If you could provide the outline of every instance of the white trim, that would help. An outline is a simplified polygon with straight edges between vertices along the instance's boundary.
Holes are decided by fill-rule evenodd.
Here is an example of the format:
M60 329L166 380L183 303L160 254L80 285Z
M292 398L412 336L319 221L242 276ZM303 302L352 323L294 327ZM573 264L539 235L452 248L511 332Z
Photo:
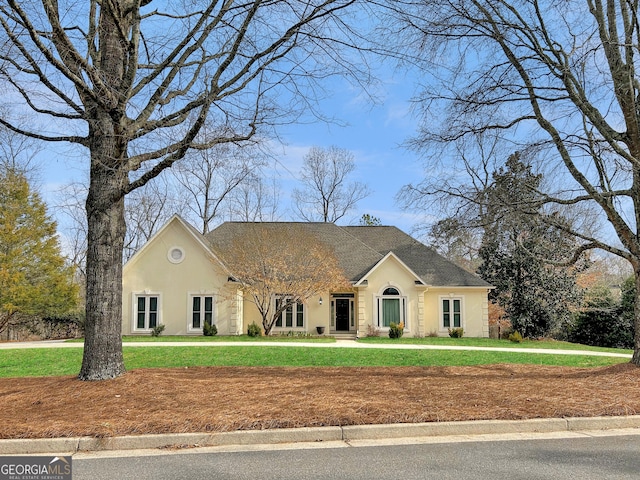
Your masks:
M373 312L374 326L382 331L388 331L389 327L381 324L380 312L382 307L382 300L387 299L400 299L399 309L400 307L400 321L404 323L405 327L405 331L410 331L408 320L408 299L406 295L403 295L402 289L394 284L388 283L380 288L377 295L373 295ZM399 295L383 295L384 291L389 288L392 288L398 291Z
M137 328L138 302L138 298L143 297L148 298L153 297L157 297L157 312L156 310L157 317L156 326L163 324L162 319L162 292L154 292L147 290L143 290L145 291L131 292L132 297L131 314L131 333L147 333L152 331L152 328ZM148 325L148 318L147 313L148 304L145 302L145 325Z
M272 330L280 332L295 331L307 331L308 319L307 317L309 308L307 302L294 302L292 306L296 306L295 310L292 308L292 327L286 327L286 309L279 315L282 320L282 326L277 326L277 317L273 324ZM297 326L297 305L300 304L303 306L303 327ZM275 303L278 298L291 298L291 295L281 294L283 295L272 295L272 301L275 309Z
M440 295L438 300L439 304L439 332L448 332L448 328L461 328L465 329L466 326L465 299L464 295L451 293L447 295ZM455 300L460 300L460 313L461 317L460 322L460 327L453 326L453 318L451 318L451 327L444 327L444 318L443 301L448 300L452 301ZM453 314L452 309L449 313Z
M414 277L414 281L419 280L421 283L420 287L430 287L431 285L424 284L421 278L409 267L395 254L391 250L367 272L363 275L359 281L354 284L354 286L359 286L363 285L367 281L367 277L380 267L382 264L386 262L388 258L394 258L405 269Z
M347 294L342 295L338 294L330 294L330 303L332 306L330 309L330 330L334 332L351 332L356 330L356 321L355 296L347 296ZM336 300L348 300L348 330L337 330L337 304Z
M173 246L168 249L167 256L168 261L173 264L179 264L183 262L185 258L185 251L182 247L178 246Z
M208 297L212 297L212 324L217 326L217 319L216 296L213 292L205 291L191 291L187 293L187 333L203 333L204 318L201 318L201 326L198 328L193 328L193 298L198 297L203 298Z
M135 263L136 259L153 244L156 239L160 237L169 226L175 222L181 225L184 230L201 246L206 254L220 265L228 276L232 276L232 274L217 255L212 251L210 247L206 242L203 236L199 233L183 219L179 215L175 214L136 252L124 265L123 272Z

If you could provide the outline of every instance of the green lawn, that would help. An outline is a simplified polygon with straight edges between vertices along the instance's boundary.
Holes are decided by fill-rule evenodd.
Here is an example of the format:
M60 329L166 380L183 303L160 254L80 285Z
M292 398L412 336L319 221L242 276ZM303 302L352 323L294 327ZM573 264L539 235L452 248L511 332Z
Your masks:
M302 347L255 346L185 347L128 347L124 345L125 364L127 369L172 367L215 366L349 366L357 367L376 366L453 366L513 363L586 367L604 366L629 361L623 358L596 357L581 355L557 355L509 352L421 350L399 350ZM79 372L82 356L82 348L39 348L7 350L0 351L0 377L74 375Z
M488 347L511 348L551 349L558 350L579 350L596 351L633 354L633 350L589 346L585 345L553 340L525 340L521 343L517 343L507 340L503 340L484 338L463 338L435 337L413 338L403 337L399 339L393 339L383 336L378 337L367 337L359 339L358 341L364 343L395 344L393 343L427 345L458 346Z
M286 335L279 335L256 337L251 337L247 335L227 336L205 336L201 335L189 336L163 336L153 337L149 335L133 335L122 337L123 343L134 342L229 342L278 342L282 341L293 342L330 343L335 343L335 338L327 336L308 336ZM75 343L85 341L81 338L66 341Z

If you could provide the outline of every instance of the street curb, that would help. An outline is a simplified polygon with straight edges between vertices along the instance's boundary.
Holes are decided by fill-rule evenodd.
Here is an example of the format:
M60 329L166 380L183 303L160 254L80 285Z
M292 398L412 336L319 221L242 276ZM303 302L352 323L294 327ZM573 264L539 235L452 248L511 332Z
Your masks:
M376 440L384 439L501 434L567 432L640 428L640 416L571 418L518 420L496 420L372 425L335 426L207 433L195 433L144 435L115 437L79 437L40 439L8 439L0 440L0 455L48 454L46 453L66 454L84 451L107 451L122 450L254 445L335 441Z

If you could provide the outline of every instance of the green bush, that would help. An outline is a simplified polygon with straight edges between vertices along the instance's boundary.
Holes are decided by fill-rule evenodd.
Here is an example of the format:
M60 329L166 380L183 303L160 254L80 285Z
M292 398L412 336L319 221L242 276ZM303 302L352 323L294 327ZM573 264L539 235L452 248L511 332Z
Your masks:
M207 322L205 322L203 328L203 335L206 336L213 336L217 335L218 332L216 324L212 325Z
M253 337L257 337L261 336L262 332L261 328L254 322L248 326L248 336Z
M568 330L567 338L570 342L596 346L622 348L633 348L634 338L633 300L635 293L633 283L625 282L622 288L622 298L620 302L613 298L609 290L596 291L581 310L575 314L573 323Z
M389 338L401 338L403 335L404 325L403 321L398 324L391 322L389 326Z
M523 341L523 337L522 336L518 331L514 331L514 332L510 334L508 338L509 340L510 341L514 343L520 343Z
M152 337L159 337L164 330L165 329L165 325L163 324L159 324L161 325L158 325L152 329L151 334Z
M453 338L462 338L464 333L464 332L463 328L452 328L454 329L449 328L448 331L450 337Z

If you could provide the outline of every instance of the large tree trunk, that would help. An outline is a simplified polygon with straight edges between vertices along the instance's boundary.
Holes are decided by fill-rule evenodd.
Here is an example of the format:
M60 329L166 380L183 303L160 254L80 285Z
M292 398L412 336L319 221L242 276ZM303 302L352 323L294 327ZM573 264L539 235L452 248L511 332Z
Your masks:
M634 265L635 292L634 299L635 300L634 305L634 351L631 362L640 367L640 265Z
M122 316L122 272L124 241L126 226L124 212L124 197L129 180L127 158L128 137L124 129L125 108L122 102L125 97L119 90L126 87L124 72L127 57L126 44L121 37L122 32L127 32L130 26L120 15L125 8L118 1L101 10L98 27L100 71L107 84L114 87L112 91L105 92L100 100L84 97L85 113L89 128L89 148L91 159L89 192L86 203L88 238L86 289L85 349L79 378L83 380L100 380L114 378L125 372L122 350L121 332Z
M129 179L123 165L126 161L126 144L113 128L109 115L104 113L96 120L91 136L91 165L90 186L86 204L88 227L88 249L87 253L85 343L82 367L78 378L84 380L98 380L114 378L125 372L122 350L121 334L122 314L122 270L123 250L126 227L124 215L124 189Z

